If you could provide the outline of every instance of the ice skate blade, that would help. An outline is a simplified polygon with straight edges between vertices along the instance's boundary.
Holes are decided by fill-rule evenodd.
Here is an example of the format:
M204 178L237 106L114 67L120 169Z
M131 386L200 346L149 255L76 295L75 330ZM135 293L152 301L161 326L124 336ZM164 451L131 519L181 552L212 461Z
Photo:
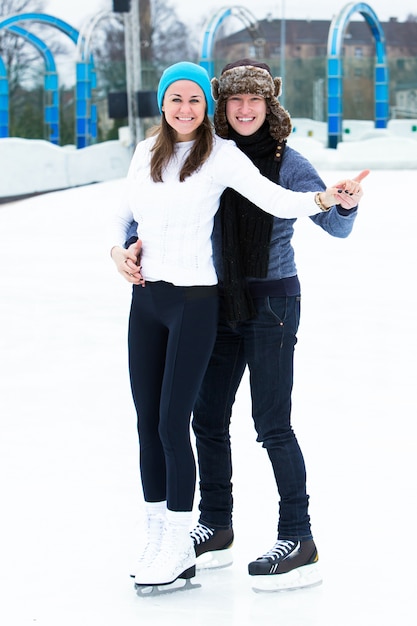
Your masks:
M313 587L320 585L322 580L317 564L311 564L293 570L287 573L281 574L271 575L251 576L251 583L252 589L256 592L269 592L290 591Z
M204 553L197 557L196 562L196 566L197 570L218 569L227 567L233 564L233 555L231 549L225 549L223 550L212 551Z
M178 592L187 591L201 588L201 584L194 583L189 579L181 579L179 578L171 583L163 585L140 585L135 582L135 588L136 592L139 597L160 596Z

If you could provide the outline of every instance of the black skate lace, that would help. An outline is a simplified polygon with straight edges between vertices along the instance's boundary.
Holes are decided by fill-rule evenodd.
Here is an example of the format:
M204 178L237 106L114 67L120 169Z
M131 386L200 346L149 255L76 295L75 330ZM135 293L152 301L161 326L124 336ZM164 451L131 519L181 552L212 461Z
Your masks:
M198 545L207 541L214 535L214 530L199 523L197 525L190 533L191 537L197 545Z
M296 542L288 540L278 540L273 547L260 558L271 558L275 560L282 558L286 556L292 552L296 546Z

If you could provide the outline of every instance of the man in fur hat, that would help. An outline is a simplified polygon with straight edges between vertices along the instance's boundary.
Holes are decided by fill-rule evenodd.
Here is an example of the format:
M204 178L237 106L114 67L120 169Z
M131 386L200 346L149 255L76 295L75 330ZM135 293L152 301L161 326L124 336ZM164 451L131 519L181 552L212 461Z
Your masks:
M221 288L217 340L194 411L193 425L197 444L201 494L199 523L192 532L198 559L203 567L224 566L232 563L231 548L233 541L232 516L232 468L229 429L233 403L246 366L249 368L253 418L258 437L269 456L276 481L279 498L277 538L272 548L259 558L249 563L249 573L253 577L253 588L280 589L318 584L321 579L317 568L318 554L311 530L306 487L306 472L302 453L291 425L291 398L293 382L293 358L300 313L300 288L291 240L295 220L283 220L269 215L229 188L223 195L213 237L214 257ZM216 105L214 120L216 134L234 140L238 146L257 166L263 174L286 188L299 191L324 190L326 186L310 163L285 143L292 130L290 117L277 100L281 87L281 79L273 77L268 65L247 58L225 66L219 79L212 79L212 90ZM336 206L311 218L316 224L335 237L347 237L351 232L358 208L349 210ZM362 172L357 178L358 183L369 172Z

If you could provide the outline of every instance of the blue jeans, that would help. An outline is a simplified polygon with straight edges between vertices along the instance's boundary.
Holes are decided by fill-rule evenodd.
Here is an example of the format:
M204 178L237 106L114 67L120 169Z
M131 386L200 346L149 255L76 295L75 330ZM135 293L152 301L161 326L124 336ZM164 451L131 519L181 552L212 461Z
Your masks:
M229 428L233 405L236 393L247 364L249 369L253 419L257 434L257 441L262 443L269 456L275 476L279 497L278 539L312 539L308 509L308 496L306 492L306 475L304 459L291 425L291 398L293 383L293 359L300 314L300 296L295 296L255 298L257 317L249 321L232 325L227 322L222 311L222 303L220 298L219 321L215 346L194 408L193 427L196 437L200 478L201 501L199 506L201 522L217 528L231 527L233 502L231 477L232 467Z

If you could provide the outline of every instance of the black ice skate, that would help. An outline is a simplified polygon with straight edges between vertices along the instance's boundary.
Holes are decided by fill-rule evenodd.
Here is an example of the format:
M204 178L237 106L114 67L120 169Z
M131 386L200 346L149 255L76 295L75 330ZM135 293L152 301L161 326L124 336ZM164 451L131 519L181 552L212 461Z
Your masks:
M233 557L231 549L234 538L234 534L232 528L226 529L217 529L198 523L196 527L192 530L190 534L193 541L197 559L196 562L197 569L211 569L225 567L231 565L233 561Z
M313 540L302 541L278 540L270 551L249 564L248 569L250 575L255 577L252 586L255 591L275 591L291 589L296 589L318 585L322 582L318 569L318 553Z

